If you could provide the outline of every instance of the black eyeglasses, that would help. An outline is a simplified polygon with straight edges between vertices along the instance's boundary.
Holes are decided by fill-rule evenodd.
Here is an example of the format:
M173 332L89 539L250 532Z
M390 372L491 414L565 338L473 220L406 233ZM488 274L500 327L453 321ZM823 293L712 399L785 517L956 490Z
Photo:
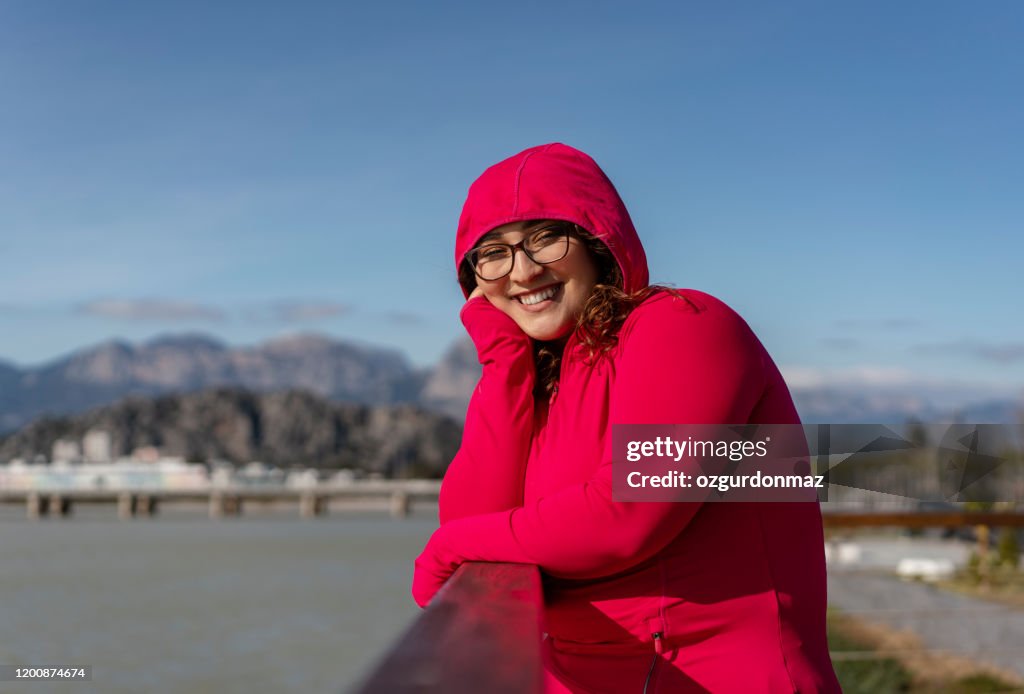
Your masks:
M486 281L493 281L504 277L513 271L515 250L522 250L534 263L547 264L563 259L568 253L570 236L576 228L575 224L569 225L561 223L546 226L532 232L517 244L489 243L471 250L465 256L478 277Z

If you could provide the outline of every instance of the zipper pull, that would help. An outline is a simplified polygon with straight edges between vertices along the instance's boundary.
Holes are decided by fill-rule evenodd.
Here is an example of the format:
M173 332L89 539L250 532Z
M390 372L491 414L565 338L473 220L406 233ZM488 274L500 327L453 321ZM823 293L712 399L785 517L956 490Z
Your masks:
M654 643L655 650L657 654L663 654L662 632L654 632L652 635Z
M549 405L553 404L558 393L559 387L558 383L556 382L553 387L552 395L549 399Z

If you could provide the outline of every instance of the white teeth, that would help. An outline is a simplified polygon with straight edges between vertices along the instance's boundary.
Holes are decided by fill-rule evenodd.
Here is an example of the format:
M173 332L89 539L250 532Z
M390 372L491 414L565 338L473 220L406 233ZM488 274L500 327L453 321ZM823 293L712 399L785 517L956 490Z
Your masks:
M555 294L557 287L550 287L531 294L523 295L517 297L520 302L525 305L533 305L550 298Z

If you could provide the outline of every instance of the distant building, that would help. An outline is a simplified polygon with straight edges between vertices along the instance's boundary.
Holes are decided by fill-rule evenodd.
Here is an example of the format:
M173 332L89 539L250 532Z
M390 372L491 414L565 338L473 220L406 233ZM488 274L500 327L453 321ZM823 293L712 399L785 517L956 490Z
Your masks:
M82 455L80 446L77 441L68 439L57 439L53 444L51 454L51 461L62 461L77 462L81 460Z
M84 436L82 442L82 447L86 462L95 463L106 463L112 461L112 448L111 437L108 431L90 429Z
M143 446L133 450L131 454L131 459L140 462L154 463L161 459L162 457L158 448L154 446Z
M211 481L205 465L195 463L187 463L179 458L162 458L155 462L142 462L125 459L111 463L94 463L86 465L76 465L65 462L51 464L27 465L21 461L15 461L8 465L0 465L0 489L163 489L206 488Z

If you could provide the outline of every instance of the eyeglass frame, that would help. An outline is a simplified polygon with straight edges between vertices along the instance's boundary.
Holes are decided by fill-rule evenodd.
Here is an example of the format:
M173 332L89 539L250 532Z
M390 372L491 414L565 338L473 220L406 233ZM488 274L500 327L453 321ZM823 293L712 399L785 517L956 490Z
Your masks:
M580 227L574 223L562 221L555 221L551 223L533 230L522 240L514 244L495 242L472 248L464 254L464 259L468 262L474 273L481 280L490 282L502 279L512 273L515 267L515 252L520 249L531 261L539 265L545 265L557 262L565 258L569 252L571 237L579 238ZM508 271L497 277L489 279L482 276L474 262L470 259L470 255L479 250L495 246L502 246L508 248L511 254L511 263ZM525 242L542 231L559 230L564 238L565 248L563 255L556 259L545 261L539 261L534 258L532 253L526 248Z

